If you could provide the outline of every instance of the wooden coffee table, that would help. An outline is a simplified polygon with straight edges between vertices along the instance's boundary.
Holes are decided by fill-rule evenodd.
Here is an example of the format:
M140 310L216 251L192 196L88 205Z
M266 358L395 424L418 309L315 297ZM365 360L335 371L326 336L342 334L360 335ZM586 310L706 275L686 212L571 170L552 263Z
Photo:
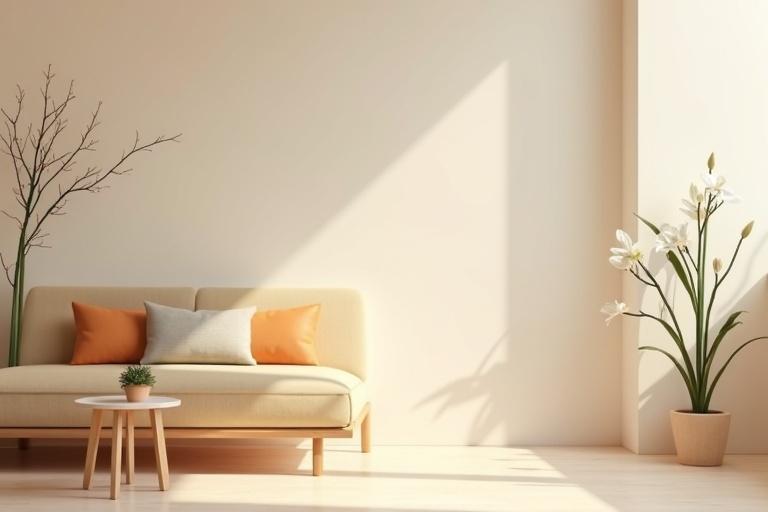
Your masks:
M113 411L110 498L114 500L119 496L121 479L123 425L126 430L126 483L131 484L134 478L134 411L149 411L160 490L166 491L169 487L169 479L167 458L161 410L181 406L181 401L171 397L152 396L141 402L128 402L124 395L87 397L76 399L74 403L92 408L92 417L85 463L83 486L86 490L90 488L92 477L95 467L103 415L104 411Z

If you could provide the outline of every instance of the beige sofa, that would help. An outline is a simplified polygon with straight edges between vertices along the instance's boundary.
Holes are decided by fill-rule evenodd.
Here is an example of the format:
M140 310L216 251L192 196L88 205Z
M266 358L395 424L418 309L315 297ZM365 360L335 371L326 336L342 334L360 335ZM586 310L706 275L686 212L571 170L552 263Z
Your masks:
M23 316L21 366L0 370L0 437L24 440L32 438L86 438L90 421L89 410L74 406L73 399L84 396L121 393L117 379L124 365L69 365L74 341L74 326L71 301L117 308L142 308L144 300L187 309L223 309L256 305L260 309L277 309L316 303L323 305L318 328L317 349L320 366L273 365L242 366L222 365L155 365L153 369L158 381L152 393L180 398L183 405L165 414L166 436L170 438L245 438L286 437L313 438L313 475L322 473L323 438L350 437L360 427L362 452L370 450L370 404L366 388L365 349L362 304L356 291L339 289L156 288L87 287L37 287L28 292ZM149 436L147 429L139 429L136 436ZM138 422L137 427L149 426Z

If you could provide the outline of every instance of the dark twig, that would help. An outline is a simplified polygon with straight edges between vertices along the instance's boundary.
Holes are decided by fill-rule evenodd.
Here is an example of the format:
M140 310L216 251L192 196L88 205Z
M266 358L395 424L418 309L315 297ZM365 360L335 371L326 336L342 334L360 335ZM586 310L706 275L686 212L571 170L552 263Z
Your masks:
M10 111L0 108L0 152L10 158L16 181L12 191L21 211L17 214L2 210L3 214L16 222L19 232L16 262L8 263L0 253L0 262L13 289L9 359L9 367L18 364L22 308L24 293L24 273L26 256L33 247L47 248L48 233L42 231L44 225L51 216L63 215L70 198L78 192L96 193L107 188L109 177L127 174L132 170L125 162L138 153L152 150L155 146L169 142L178 142L181 134L170 137L161 136L142 144L138 131L132 145L109 166L103 168L94 166L82 168L78 165L78 156L94 150L99 141L94 135L98 126L101 103L91 112L89 119L76 142L68 148L62 147L69 124L67 118L68 109L75 99L74 86L72 81L60 102L52 94L55 76L50 66L43 72L44 82L40 91L42 99L41 117L33 123L23 122L25 91L18 85L15 108Z
M3 267L6 278L8 282L12 287L15 286L14 281L11 277L10 274L11 269L16 265L14 264L6 264L5 259L0 251L0 263Z

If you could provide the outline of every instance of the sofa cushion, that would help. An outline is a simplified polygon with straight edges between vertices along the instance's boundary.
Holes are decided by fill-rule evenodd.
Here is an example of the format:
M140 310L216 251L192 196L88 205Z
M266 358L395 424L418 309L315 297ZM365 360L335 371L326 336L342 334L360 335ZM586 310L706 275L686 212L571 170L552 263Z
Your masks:
M318 361L315 346L316 331L321 307L319 303L295 308L261 311L254 314L251 320L251 349L254 357L259 364L284 364L317 365Z
M145 304L147 315L147 346L140 363L145 365L150 364L182 363L252 365L256 364L251 351L251 336L250 321L256 311L255 307L215 311L202 310L194 311L155 304L148 301Z
M319 428L346 427L357 417L367 401L365 384L348 372L330 367L289 365L271 366L193 365L153 365L157 382L153 394L173 396L182 400L182 406L163 413L167 427L251 428ZM0 427L87 427L90 423L90 410L72 403L75 398L92 395L121 394L118 378L125 365L33 365L0 369ZM148 418L139 413L136 418L138 426L148 426Z
M198 290L195 303L195 309L226 309L256 306L259 311L293 308L309 304L321 304L322 312L319 316L315 344L316 353L319 364L344 370L366 380L366 348L364 326L363 304L359 292L347 289L300 289L278 288L203 288Z
M146 342L146 312L142 310L133 310L106 308L73 302L72 307L76 330L76 334L73 354L70 364L95 364L138 363L144 353Z
M34 287L28 292L23 309L21 353L21 365L57 364L69 362L72 357L75 338L75 325L73 317L72 302L78 302L108 308L131 309L144 309L144 301L150 301L165 305L193 310L195 303L195 288L125 287Z

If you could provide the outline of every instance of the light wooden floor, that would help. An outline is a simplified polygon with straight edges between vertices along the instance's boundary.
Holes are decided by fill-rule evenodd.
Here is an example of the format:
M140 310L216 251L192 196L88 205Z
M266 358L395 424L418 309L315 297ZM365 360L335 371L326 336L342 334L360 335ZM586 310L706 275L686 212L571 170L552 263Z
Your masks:
M287 446L236 447L170 446L171 490L158 493L151 448L137 448L137 483L124 487L119 502L108 501L108 450L102 448L92 491L81 490L83 447L34 447L21 453L13 448L0 448L0 511L138 511L285 512L338 510L343 512L490 511L768 511L768 456L727 456L725 467L713 469L682 467L666 456L637 456L618 448L558 448L374 447L374 452L363 456L353 446L327 447L324 477L310 477L311 454L304 443L299 448Z

